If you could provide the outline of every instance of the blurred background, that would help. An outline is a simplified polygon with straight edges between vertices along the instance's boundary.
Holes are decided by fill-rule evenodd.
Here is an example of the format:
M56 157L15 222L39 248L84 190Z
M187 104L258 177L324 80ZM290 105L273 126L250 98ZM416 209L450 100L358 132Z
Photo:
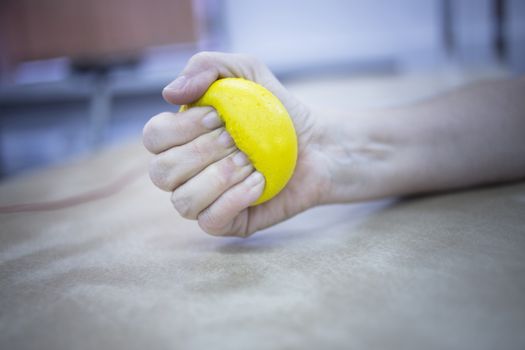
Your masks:
M155 113L176 108L163 102L160 93L162 87L175 77L193 53L204 50L252 53L262 59L285 84L292 86L298 82L329 81L367 77L432 77L432 81L446 81L450 85L484 77L515 76L525 73L525 2L517 0L325 0L321 1L265 0L89 0L0 0L0 178L5 178L36 168L65 162L97 152L113 145L138 140L145 122ZM362 85L353 93L343 92L356 100L368 89L374 91L374 85ZM310 99L331 99L318 93Z

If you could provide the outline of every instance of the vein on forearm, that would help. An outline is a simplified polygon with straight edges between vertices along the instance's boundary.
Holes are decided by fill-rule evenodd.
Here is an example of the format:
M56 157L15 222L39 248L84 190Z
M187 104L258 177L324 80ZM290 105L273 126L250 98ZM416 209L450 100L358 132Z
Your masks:
M332 173L332 198L334 202L371 199L388 196L445 190L503 181L515 180L525 177L525 80L482 83L468 86L434 98L404 107L372 111L357 117L347 118L330 130L336 130L326 142L328 151L331 155Z

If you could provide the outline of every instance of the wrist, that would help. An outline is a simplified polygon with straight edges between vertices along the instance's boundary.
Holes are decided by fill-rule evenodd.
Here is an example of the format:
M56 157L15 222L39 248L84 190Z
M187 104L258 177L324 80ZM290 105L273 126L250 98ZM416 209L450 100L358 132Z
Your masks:
M351 121L341 125L341 122L324 125L321 147L324 151L329 177L328 189L321 200L322 203L336 203L369 200L403 194L405 190L407 177L411 167L412 148L404 140L400 126L391 111L379 111L367 112L365 117L351 116Z

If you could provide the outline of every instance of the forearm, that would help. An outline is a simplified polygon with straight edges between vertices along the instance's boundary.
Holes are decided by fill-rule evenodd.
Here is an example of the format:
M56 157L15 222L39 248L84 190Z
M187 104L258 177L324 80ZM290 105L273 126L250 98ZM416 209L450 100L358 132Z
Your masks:
M336 136L326 140L330 153L335 155L330 157L331 186L324 202L342 202L452 189L502 181L516 180L525 177L525 81L515 81L480 83L430 100L406 107L374 111L358 117L347 117L343 128L339 122L338 128L328 127L332 134L337 130Z

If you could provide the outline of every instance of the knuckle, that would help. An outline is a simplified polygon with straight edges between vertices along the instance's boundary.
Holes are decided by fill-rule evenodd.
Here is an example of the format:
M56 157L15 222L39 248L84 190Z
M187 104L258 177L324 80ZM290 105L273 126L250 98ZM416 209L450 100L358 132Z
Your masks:
M197 162L202 163L207 163L211 159L216 158L219 154L223 154L227 148L218 141L222 131L220 129L214 131L210 133L197 138L191 142L187 143L189 157Z
M216 163L212 168L212 175L217 187L221 188L225 188L229 187L232 183L232 178L234 174L235 168L230 156L222 161Z
M160 134L163 128L164 121L169 114L169 112L163 112L153 117L144 125L143 130L143 144L149 151L153 152L157 151L158 145L159 134Z
M236 166L233 162L232 157L230 156L224 160L217 171L218 172L217 177L218 180L222 182L219 183L224 187L229 186L231 185L233 181L232 181L235 174Z
M164 111L154 116L152 119L154 121L158 124L158 123L162 123L164 120L172 118L172 117L174 113L166 111Z
M242 238L246 238L250 236L253 232L249 231L248 222L245 217L241 215L237 215L233 220L226 223L222 222L224 221L211 214L208 210L206 210L198 215L197 219L200 227L207 233L214 236L234 236Z
M207 209L197 216L197 220L200 227L207 233L214 236L222 236L224 233L224 228L222 224L218 221L216 217L211 214Z
M199 127L193 123L183 118L173 121L173 138L177 145L182 145L186 143L190 142L198 136L199 131Z
M242 198L239 198L239 193L234 189L234 190L225 192L222 197L222 204L228 211L229 212L233 210L232 208L235 208Z
M157 157L152 158L150 162L149 169L149 175L152 182L159 188L166 191L170 190L169 185L168 176L166 167L165 162L161 157L155 156Z
M150 160L149 167L149 175L151 180L157 187L161 187L163 177L160 170L158 158L156 157L155 157Z
M190 63L207 63L213 60L214 56L214 53L209 51L202 51L193 55L190 59Z
M156 131L156 127L153 119L152 117L145 125L143 129L142 137L143 143L146 149L151 152L154 152L156 148L156 137L155 135Z
M227 173L223 170L221 170L222 166L217 166L215 172L214 170L215 176L214 178L217 186L218 187L223 189L226 188L230 183L229 178L230 178Z
M143 131L146 134L154 136L160 129L160 125L166 113L161 113L152 117L146 124Z
M179 191L174 191L171 197L171 201L175 209L181 216L187 219L195 219L196 217L195 213L193 212L191 202L192 204L191 199L186 196L182 195L181 195Z
M169 131L170 135L169 136L171 144L177 146L182 144L186 142L190 139L191 132L188 128L186 121L186 119L182 117L174 118L169 120Z
M196 161L200 163L204 162L208 159L209 149L206 144L206 142L203 142L199 140L195 140L194 142L189 143L189 149L190 157Z
M246 216L238 215L234 220L231 225L231 234L238 237L243 238L248 238L253 232L250 231L248 224L249 224L248 220L245 220Z

